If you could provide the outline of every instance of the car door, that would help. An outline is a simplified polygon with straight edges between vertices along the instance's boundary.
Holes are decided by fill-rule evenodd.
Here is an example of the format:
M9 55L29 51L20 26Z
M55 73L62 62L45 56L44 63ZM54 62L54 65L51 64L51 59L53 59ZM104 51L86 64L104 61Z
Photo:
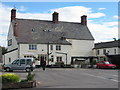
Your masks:
M20 65L19 69L22 70L24 70L26 66L26 62L25 59L20 59Z
M102 62L100 62L99 66L101 67L99 68L104 68L104 63Z
M13 61L11 65L11 69L14 70L19 70L20 64L20 60L18 59L14 61Z

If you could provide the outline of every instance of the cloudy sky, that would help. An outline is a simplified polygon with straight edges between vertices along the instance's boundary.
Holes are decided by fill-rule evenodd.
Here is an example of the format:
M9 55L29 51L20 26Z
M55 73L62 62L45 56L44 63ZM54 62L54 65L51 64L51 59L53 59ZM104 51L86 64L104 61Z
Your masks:
M60 21L75 22L80 22L80 17L83 15L87 15L88 23L88 27L90 30L94 38L96 43L98 42L102 42L109 41L113 40L113 38L118 38L118 3L116 2L3 2L5 3L0 3L0 21L2 22L0 25L0 45L3 46L7 46L7 36L9 28L10 22L10 15L11 9L15 7L17 10L17 18L22 18L46 20L52 20L52 13L55 11L59 13L59 19Z

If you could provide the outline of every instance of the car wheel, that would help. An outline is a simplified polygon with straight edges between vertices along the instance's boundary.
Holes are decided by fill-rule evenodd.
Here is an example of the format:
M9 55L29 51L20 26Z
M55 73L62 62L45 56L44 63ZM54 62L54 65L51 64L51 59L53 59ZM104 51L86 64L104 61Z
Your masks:
M10 68L7 67L6 70L8 73L10 70Z
M26 68L26 72L30 72L32 70L30 68Z

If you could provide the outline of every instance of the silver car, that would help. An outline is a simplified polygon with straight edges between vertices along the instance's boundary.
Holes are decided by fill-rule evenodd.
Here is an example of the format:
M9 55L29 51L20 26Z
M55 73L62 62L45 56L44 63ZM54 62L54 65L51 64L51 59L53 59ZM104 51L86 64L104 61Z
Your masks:
M4 70L8 71L7 72L15 70L26 70L26 72L33 71L35 69L35 65L34 60L33 58L21 58L23 59L18 59L14 60L11 64L8 64L4 65Z

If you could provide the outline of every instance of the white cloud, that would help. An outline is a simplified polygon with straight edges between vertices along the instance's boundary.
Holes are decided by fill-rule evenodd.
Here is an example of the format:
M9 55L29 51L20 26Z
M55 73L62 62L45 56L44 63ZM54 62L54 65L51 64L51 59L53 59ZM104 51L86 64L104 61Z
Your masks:
M27 10L24 6L20 6L18 9L18 11L26 11Z
M92 12L92 8L89 8L81 6L72 6L70 7L66 7L54 9L49 10L52 12L50 13L21 13L17 12L17 18L24 18L35 19L48 20L52 20L52 13L55 11L59 12L59 20L61 21L76 22L80 22L80 16L85 15L89 16L88 17L88 27L93 35L95 39L96 42L106 41L106 40L114 38L117 38L117 26L114 26L118 24L115 22L108 22L101 24L97 24L91 19L94 18L100 18L106 16L104 13L97 12L97 13ZM4 34L6 35L8 32L9 25L10 19L10 13L11 7L8 7L1 4L0 7L0 21L2 21L2 23L0 25L1 29L0 27L0 45L5 46L6 46L6 38L8 37L1 35ZM20 10L19 8L18 10Z
M98 10L105 10L107 8L98 8Z
M120 16L115 15L114 17L113 15L113 18L118 19L120 19Z

